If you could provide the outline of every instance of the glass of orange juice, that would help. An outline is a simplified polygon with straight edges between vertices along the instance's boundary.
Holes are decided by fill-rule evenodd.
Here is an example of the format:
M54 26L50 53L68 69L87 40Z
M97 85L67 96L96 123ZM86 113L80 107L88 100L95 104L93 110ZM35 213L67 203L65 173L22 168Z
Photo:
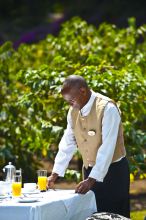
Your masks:
M43 192L47 190L47 170L39 170L37 171L38 177L38 186L39 190Z
M12 194L14 197L18 197L21 196L22 181L22 179L20 175L16 175L15 174L14 179L12 183Z

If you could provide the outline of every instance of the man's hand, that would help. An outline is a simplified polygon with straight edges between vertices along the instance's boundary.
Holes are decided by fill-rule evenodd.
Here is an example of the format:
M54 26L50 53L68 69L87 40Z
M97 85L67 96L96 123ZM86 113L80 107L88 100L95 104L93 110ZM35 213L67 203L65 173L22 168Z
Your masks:
M92 188L96 181L96 179L90 178L89 176L89 178L85 180L80 182L77 186L75 190L76 193L85 194L86 193Z
M53 173L48 177L47 181L48 181L47 187L51 189L55 189L54 184L58 176L58 174L57 173Z

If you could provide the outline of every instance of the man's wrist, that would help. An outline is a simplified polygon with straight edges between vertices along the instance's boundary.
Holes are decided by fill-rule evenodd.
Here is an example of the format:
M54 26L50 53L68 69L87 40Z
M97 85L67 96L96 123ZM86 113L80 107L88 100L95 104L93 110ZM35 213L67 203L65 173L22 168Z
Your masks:
M96 179L89 177L88 176L88 181L91 187L95 184L96 180Z
M55 180L56 182L56 178L57 179L59 175L58 174L53 172L52 174L51 172L51 176L54 182Z

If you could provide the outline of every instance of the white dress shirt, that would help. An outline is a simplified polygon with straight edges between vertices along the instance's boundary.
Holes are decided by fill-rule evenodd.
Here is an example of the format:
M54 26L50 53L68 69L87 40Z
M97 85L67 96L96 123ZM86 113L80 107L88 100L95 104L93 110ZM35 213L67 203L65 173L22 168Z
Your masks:
M119 122L120 124L121 118L119 112L113 103L109 102L106 106L104 110L104 113L102 121L102 143L97 153L96 158L96 162L91 171L89 177L96 179L98 181L103 182L103 180L105 176L112 161L113 156L116 144L119 127ZM72 128L72 121L70 112L69 110L67 117L67 129L66 129L62 138L59 145L59 150L57 154L55 160L55 162L52 173L53 172L57 173L60 176L64 176L65 172L66 169L73 155L77 149L77 145L74 134ZM91 96L87 104L80 110L82 115L82 116L86 116L89 114L94 101L97 95L96 93L92 91Z

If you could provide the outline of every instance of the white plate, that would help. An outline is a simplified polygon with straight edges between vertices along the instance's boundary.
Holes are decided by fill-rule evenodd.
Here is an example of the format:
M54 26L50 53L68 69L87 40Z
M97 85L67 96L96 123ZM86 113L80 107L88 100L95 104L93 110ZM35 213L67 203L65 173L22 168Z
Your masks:
M31 203L39 201L37 198L22 198L17 200L19 201L17 202L24 203Z
M5 195L0 195L0 199L3 199L9 197Z

